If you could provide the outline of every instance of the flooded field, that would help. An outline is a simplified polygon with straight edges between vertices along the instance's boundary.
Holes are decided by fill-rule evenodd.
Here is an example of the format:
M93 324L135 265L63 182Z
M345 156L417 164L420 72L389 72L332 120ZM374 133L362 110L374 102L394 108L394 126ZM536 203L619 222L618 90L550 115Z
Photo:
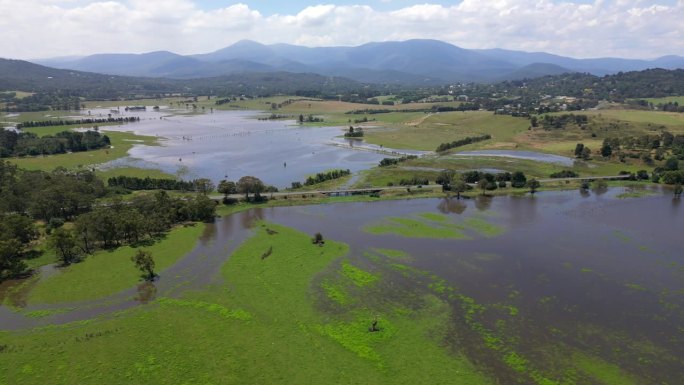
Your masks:
M16 308L0 307L0 322L6 330L81 320L146 303L158 296L172 296L222 283L218 271L235 248L250 235L253 224L264 221L291 227L309 234L320 232L328 239L344 242L351 247L347 259L383 280L363 303L390 303L397 307L420 307L423 293L437 296L450 305L449 330L440 345L464 355L500 383L596 383L673 384L684 383L684 261L678 231L684 224L680 202L672 199L670 191L654 190L652 196L620 200L624 188L614 188L603 194L581 194L577 191L539 193L534 196L479 197L471 200L429 199L256 209L226 217L209 226L194 252L161 274L161 280L97 301L48 306L21 302L34 283L13 291L6 287L5 294L14 293ZM314 294L318 310L333 317L340 311L334 300ZM319 292L326 279L325 270L310 289ZM38 311L49 315L40 319L25 316ZM60 274L50 269L45 276Z
M305 180L308 175L331 169L349 169L353 172L376 166L385 154L332 145L334 138L345 133L340 127L313 127L301 126L292 121L272 121L255 119L260 113L253 111L215 111L211 113L178 115L168 109L159 111L136 111L121 113L120 116L138 116L142 119L139 123L107 128L113 130L133 131L137 134L160 137L160 146L135 145L129 152L129 156L103 165L103 169L128 166L159 169L186 179L209 178L216 182L225 178L236 180L245 175L257 176L266 183L280 187L289 187L292 182ZM109 110L94 110L92 114L105 116Z
M530 151L504 150L478 150L474 151L461 151L453 155L457 157L501 157L519 159L530 160L548 163L552 163L570 167L575 163L575 159L570 158L563 156Z

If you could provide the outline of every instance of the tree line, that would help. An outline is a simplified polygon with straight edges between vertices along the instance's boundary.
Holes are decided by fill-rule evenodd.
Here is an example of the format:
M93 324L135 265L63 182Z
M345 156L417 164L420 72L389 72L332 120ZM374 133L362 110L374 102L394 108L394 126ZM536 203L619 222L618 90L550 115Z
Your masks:
M54 154L60 154L68 152L79 152L109 147L111 143L108 135L103 135L96 131L87 131L83 132L69 131L64 131L53 135L48 135L40 137L33 133L25 132L18 132L11 130L1 129L0 134L0 157L49 155Z
M57 120L35 121L30 121L18 123L16 126L17 129L31 128L36 127L62 126L67 125L89 125L109 123L127 123L140 121L140 117L120 117L116 118L108 117L110 118L95 119L91 118L74 120Z
M211 221L215 214L216 203L201 193L191 199L173 198L163 190L151 195L138 196L125 203L91 171L69 171L63 168L58 168L51 172L23 170L8 162L0 159L0 280L23 274L26 269L25 259L35 256L40 252L32 248L40 233L36 221L44 221L49 245L55 250L62 263L67 264L99 249L110 248L152 240L166 232L172 225L189 221ZM111 203L96 203L99 198L112 197ZM73 222L72 226L62 226L66 222Z
M341 169L335 169L324 172L318 173L314 175L307 177L304 183L298 182L291 182L292 189L300 188L304 185L305 186L310 186L322 183L326 181L337 179L346 176L351 175L351 171L348 169L345 170Z
M492 138L488 133L484 135L472 137L468 137L450 142L440 144L435 151L440 152L444 152L454 148L459 147L478 142L488 140Z
M114 188L122 188L130 190L159 190L196 191L198 185L205 183L205 179L198 179L190 181L186 181L166 178L151 178L147 177L143 178L137 177L117 176L115 177L108 178L107 185Z
M407 161L407 160L416 159L419 157L415 155L406 155L408 156L404 156L396 158L384 158L379 162L379 166L381 167L385 167L398 164L399 163Z

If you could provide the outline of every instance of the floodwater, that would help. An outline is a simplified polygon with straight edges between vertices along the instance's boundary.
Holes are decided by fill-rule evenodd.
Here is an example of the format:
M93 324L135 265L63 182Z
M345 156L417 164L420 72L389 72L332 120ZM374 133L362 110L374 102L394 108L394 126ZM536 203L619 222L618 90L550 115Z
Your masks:
M574 165L575 159L562 156L536 152L530 151L504 150L476 150L474 151L464 151L454 154L454 156L465 157L476 157L480 156L495 157L503 157L536 161L548 163L552 163L570 167Z
M159 169L184 179L209 178L216 182L222 179L236 180L245 175L257 176L266 183L281 188L290 186L292 182L305 180L308 175L331 169L348 169L354 172L375 166L388 155L360 149L346 148L332 145L334 138L345 133L340 127L312 127L300 126L293 121L258 120L259 112L251 111L217 111L198 114L177 114L171 110L151 111L123 111L115 116L136 116L141 118L141 122L110 127L105 130L132 131L139 135L159 136L161 146L134 145L128 156L102 165L103 169L128 166ZM93 110L93 116L105 116L110 110Z
M458 296L436 293L453 305L452 325L455 332L451 342L498 377L501 383L514 383L515 374L501 364L501 352L484 349L482 337L475 332L483 327L501 338L503 346L529 359L540 370L552 369L554 360L570 361L575 353L600 358L653 383L684 383L684 258L678 233L684 225L683 207L669 191L655 188L651 196L629 199L617 198L626 189L614 188L602 194L582 194L578 191L546 192L524 197L502 196L463 200L447 199L424 199L256 209L226 217L209 226L198 246L190 255L162 274L153 287L133 288L114 297L85 304L60 304L60 308L72 308L76 310L42 319L30 319L0 306L0 324L7 329L19 329L42 324L74 321L147 302L157 295L167 296L217 282L220 268L235 247L248 236L255 220L265 220L296 228L310 234L321 232L325 237L350 244L350 258L360 265L381 271L386 279L407 280L392 270L390 261L367 256L376 248L404 250L411 257L401 262L455 289ZM490 237L468 232L471 239L461 240L406 238L395 235L372 235L362 229L390 217L420 218L423 213L442 214L452 223L462 223L467 218L479 218L505 230L501 235ZM474 330L462 311L464 297L471 298L484 309L474 315L481 328ZM409 289L418 292L428 290L423 277L408 284ZM29 305L24 311L50 309L45 306Z

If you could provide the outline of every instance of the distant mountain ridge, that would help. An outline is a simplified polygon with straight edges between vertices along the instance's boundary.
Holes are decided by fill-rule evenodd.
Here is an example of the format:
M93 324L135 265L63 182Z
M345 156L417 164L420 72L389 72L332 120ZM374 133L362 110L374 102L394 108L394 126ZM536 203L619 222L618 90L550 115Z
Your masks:
M540 52L528 52L499 49L473 50L465 49L437 40L416 40L370 43L354 47L306 47L287 44L264 45L253 41L243 40L225 48L205 54L184 56L165 51L160 51L141 54L99 54L75 59L61 58L33 61L37 63L58 68L116 75L186 79L220 76L251 72L276 72L311 73L320 75L345 77L362 82L394 84L441 84L451 82L490 82L527 78L571 72L585 72L600 76L625 71L636 71L651 68L675 69L684 67L684 57L671 55L652 60L642 60L613 58L577 59Z

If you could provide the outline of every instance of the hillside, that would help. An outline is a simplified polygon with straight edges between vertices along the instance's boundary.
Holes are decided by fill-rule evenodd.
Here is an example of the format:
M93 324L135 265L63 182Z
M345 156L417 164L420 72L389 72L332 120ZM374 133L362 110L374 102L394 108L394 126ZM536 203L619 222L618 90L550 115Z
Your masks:
M252 41L244 40L210 53L186 56L165 52L155 52L140 54L101 54L70 60L66 58L38 61L39 64L51 65L60 68L118 75L173 78L184 79L210 77L253 72L278 72L311 73L327 76L347 77L362 82L414 85L433 85L454 82L492 82L504 80L512 80L571 72L584 72L599 76L625 71L636 71L652 68L676 69L684 67L684 57L667 56L654 60L640 60L613 58L577 59L540 52L525 52L499 49L477 50L465 49L438 40L414 40L369 43L354 47L308 47L286 44L265 45Z

